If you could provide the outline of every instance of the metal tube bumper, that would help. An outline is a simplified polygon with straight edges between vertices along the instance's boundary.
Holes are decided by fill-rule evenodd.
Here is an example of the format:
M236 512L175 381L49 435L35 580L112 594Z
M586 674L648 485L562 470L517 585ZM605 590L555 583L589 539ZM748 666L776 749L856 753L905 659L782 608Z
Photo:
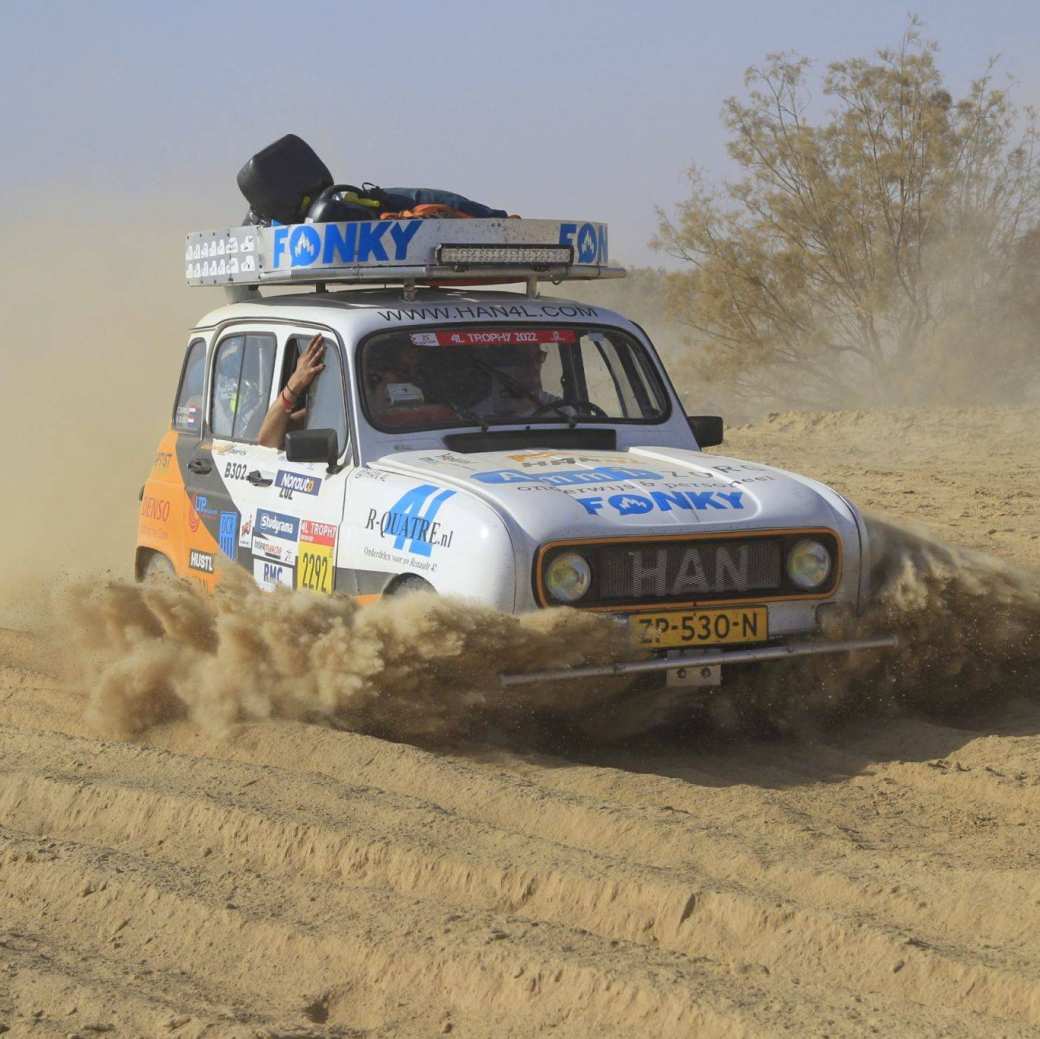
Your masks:
M897 636L892 635L872 638L839 642L797 642L751 649L709 652L649 660L546 670L535 672L498 675L500 686L504 687L563 679L575 679L604 676L611 677L689 667L702 667L717 664L733 664L781 659L793 657L893 648L898 644Z

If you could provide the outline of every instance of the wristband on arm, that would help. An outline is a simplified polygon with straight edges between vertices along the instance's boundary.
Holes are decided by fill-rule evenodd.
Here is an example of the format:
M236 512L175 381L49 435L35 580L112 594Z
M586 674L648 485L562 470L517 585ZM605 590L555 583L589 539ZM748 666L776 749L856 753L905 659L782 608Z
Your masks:
M279 395L279 399L285 411L290 414L296 409L296 398L286 386Z

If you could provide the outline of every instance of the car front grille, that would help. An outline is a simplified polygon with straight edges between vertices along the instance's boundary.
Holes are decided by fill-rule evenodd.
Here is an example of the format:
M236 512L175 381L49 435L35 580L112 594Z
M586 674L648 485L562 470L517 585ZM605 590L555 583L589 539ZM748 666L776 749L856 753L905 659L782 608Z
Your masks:
M628 540L550 545L541 552L536 570L535 592L541 605L551 605L540 576L556 555L567 552L579 552L589 561L593 576L590 592L576 605L580 607L645 607L660 604L805 596L805 592L792 584L785 573L785 556L789 547L807 535L825 542L835 562L827 586L816 591L813 596L827 595L837 581L840 564L836 537L828 532L813 531L725 537L670 538L657 540Z

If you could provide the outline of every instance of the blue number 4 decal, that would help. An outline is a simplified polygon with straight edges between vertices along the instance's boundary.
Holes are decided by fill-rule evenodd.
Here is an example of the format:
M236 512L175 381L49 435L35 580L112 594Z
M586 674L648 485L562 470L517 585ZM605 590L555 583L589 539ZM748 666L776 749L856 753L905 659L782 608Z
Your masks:
M409 491L388 510L392 517L391 529L396 535L393 548L400 551L409 542L408 552L427 557L431 555L432 528L437 514L444 502L457 492L450 490L442 490L430 497L437 489L435 485L422 484Z

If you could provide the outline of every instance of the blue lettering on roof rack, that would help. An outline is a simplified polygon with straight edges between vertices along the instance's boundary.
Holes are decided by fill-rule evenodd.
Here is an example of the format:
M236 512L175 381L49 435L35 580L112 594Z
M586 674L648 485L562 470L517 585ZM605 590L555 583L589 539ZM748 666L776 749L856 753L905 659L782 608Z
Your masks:
M290 227L280 225L273 228L272 266L277 269L307 267L320 259L323 264L404 261L409 259L409 247L423 222L419 219L404 221L370 221L341 224L309 224Z
M607 230L606 225L589 223L579 225L575 223L560 223L559 244L572 246L575 251L575 258L578 263L585 264L607 263L608 255Z

